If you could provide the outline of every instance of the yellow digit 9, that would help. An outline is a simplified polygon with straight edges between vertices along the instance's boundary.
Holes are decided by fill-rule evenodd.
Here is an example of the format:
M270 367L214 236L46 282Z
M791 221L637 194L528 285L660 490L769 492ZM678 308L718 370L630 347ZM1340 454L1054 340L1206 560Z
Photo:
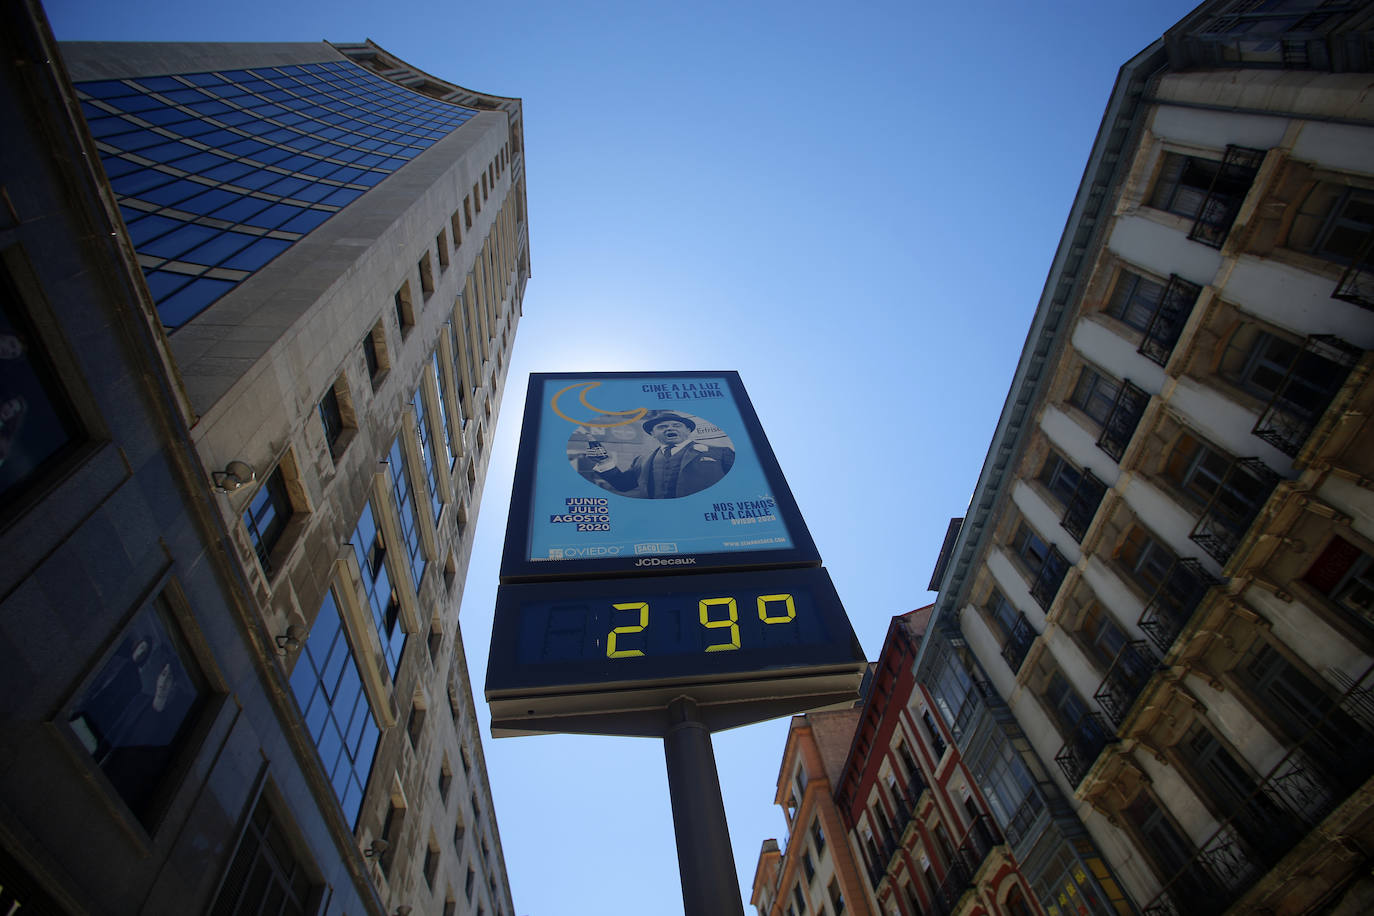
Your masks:
M767 624L789 623L795 619L796 613L792 594L776 594L758 596L757 603L758 613L761 621ZM769 602L785 602L785 615L779 616L770 616L768 606Z
M617 635L624 634L638 633L644 631L648 625L649 607L647 602L613 604L614 610L639 611L639 625L627 625L616 627L608 634L607 645L607 658L642 656L646 653L639 649L617 649Z
M699 604L700 623L708 629L729 628L730 632L730 642L711 645L706 648L706 652L735 650L740 648L740 636L736 600L732 597L700 599ZM728 611L728 619L716 620L711 620L709 616L709 609L713 606L725 606Z

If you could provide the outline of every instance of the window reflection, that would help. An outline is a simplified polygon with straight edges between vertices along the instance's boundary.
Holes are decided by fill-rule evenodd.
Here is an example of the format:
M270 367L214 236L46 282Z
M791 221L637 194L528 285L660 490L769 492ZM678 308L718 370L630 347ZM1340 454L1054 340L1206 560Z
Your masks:
M72 707L67 720L74 734L141 821L149 827L157 813L154 806L158 791L208 695L203 677L177 636L162 597L136 616L118 645Z

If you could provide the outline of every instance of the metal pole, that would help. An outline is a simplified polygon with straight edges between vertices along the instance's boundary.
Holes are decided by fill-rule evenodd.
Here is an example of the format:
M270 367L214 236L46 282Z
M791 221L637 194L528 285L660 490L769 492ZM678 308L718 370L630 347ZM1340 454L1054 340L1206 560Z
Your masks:
M697 704L690 698L680 697L668 706L668 728L663 739L674 822L685 916L743 916L743 908L709 730L700 718Z

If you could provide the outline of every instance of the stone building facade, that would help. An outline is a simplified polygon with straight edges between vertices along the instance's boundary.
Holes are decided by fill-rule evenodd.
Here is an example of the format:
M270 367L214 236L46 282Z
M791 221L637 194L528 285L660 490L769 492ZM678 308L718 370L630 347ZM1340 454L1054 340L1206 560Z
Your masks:
M0 669L14 682L0 722L0 901L37 913L514 913L461 644L458 609L506 368L529 270L520 100L472 92L416 70L373 44L189 45L54 43L37 2L6 5L4 107L6 134L0 238L5 273L0 485Z
M1039 903L1048 914L1131 912L1162 914L1357 912L1369 909L1374 759L1374 608L1369 569L1374 555L1374 389L1368 376L1374 363L1374 108L1369 94L1374 11L1368 4L1220 2L1205 3L1121 68L965 521L951 554L916 672L990 806Z

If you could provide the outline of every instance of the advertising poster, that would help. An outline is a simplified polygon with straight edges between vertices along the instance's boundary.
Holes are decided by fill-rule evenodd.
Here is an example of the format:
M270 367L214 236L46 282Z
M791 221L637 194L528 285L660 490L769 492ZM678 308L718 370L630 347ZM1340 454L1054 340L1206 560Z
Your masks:
M506 558L516 549L523 564L566 564L589 560L616 570L690 572L739 564L741 556L765 553L805 564L814 551L741 386L736 373L532 375ZM520 544L510 540L517 527L527 528Z

